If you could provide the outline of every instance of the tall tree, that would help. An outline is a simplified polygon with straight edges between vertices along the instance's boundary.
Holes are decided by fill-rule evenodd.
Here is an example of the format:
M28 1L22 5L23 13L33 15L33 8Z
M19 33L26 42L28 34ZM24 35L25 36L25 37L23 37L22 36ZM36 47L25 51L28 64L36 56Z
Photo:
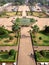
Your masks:
M32 28L34 33L37 33L39 31L39 27L36 25L35 24Z

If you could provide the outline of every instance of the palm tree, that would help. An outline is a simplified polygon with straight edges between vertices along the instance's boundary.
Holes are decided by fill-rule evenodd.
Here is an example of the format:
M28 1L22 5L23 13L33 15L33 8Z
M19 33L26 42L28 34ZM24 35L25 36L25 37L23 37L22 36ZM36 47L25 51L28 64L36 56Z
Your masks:
M14 24L12 27L13 32L16 34L15 37L19 38L17 37L21 35L19 35L20 28L18 24Z
M18 24L14 24L12 27L12 29L14 32L18 32L20 28Z
M39 27L36 25L35 24L32 28L34 33L37 33L39 31Z

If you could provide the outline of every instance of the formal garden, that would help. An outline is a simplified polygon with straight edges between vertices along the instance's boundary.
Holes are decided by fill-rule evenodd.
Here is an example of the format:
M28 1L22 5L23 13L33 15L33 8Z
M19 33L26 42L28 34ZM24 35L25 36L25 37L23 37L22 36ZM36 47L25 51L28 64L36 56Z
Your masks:
M43 50L39 51L35 51L35 60L38 62L49 62L49 50Z
M13 49L9 50L11 51L0 51L0 62L15 62L17 59L18 51L16 51Z
M49 16L49 15L45 14L47 13L41 12L37 12L27 11L26 14L27 12L27 16L33 16L41 18L48 18Z
M15 12L11 11L13 12L8 12L4 11L0 13L0 17L4 17L3 18L5 17L8 18L14 16L22 16L22 11L17 11Z
M29 18L23 17L25 18L18 18L15 20L15 24L16 23L20 26L28 26L33 24L38 21L33 18Z
M0 13L0 17L7 17L8 18L16 15L16 12L8 12L4 11Z
M12 31L10 31L6 29L2 26L1 28L0 26L0 46L14 46L18 44L20 37L20 30L18 25L14 24L12 27Z
M18 16L22 16L22 11L17 11L16 14Z
M35 25L31 28L33 29L31 33L32 44L35 46L49 46L49 26L45 26L44 28L45 29L40 31L38 26L36 25Z

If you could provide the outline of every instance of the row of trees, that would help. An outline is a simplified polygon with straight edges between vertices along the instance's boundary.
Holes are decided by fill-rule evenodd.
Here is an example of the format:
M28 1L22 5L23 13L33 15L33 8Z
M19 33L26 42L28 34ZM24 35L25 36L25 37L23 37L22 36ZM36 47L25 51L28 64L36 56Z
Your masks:
M1 5L5 4L9 2L13 2L15 4L23 4L26 3L24 2L28 0L1 0L0 0L0 5Z
M0 5L2 5L8 2L12 2L16 4L23 4L27 2L31 4L34 4L34 2L38 3L39 2L43 5L48 4L49 6L49 1L45 0L0 0Z
M34 33L40 32L39 31L39 27L36 25L35 25L30 28L32 28ZM49 26L45 25L44 28L43 32L48 33L49 33Z
M13 24L12 28L13 32L17 33L18 37L19 36L20 28L20 26L16 23L19 22L19 18L17 18Z
M29 0L29 3L33 5L35 4L33 3L38 3L38 2L42 4L43 5L49 5L49 1L45 0Z

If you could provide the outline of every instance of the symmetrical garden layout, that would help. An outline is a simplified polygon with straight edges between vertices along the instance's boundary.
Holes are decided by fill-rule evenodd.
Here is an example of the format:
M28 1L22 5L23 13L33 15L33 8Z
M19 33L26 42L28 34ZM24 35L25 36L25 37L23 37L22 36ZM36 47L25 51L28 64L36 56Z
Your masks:
M18 35L19 37L19 31L18 33L11 31L8 30L3 27L0 27L0 46L13 46L18 44L19 39Z
M32 45L38 48L38 46L44 46L45 46L45 49L46 49L47 46L49 46L49 26L45 26L43 30L39 30L39 27L36 25L35 24L32 28L32 31L30 33L31 35ZM35 55L35 59L37 63L37 65L41 63L42 64L41 62L49 62L49 50L48 50L39 49L34 51ZM41 47L43 48L44 48L44 47Z
M3 52L2 50L0 53L0 62L15 62L17 57L17 52L15 50L11 49L8 53L8 51Z
M45 51L47 50L43 50L39 51L35 51L35 57L37 62L49 62L49 50Z
M43 12L34 12L30 11L32 12L28 11L26 12L27 14L27 16L33 16L41 18L48 18L49 16Z
M20 65L41 65L43 64L41 63L45 63L42 65L45 65L46 65L46 61L47 63L47 65L48 65L49 63L49 15L45 14L45 12L41 11L43 12L38 12L30 11L29 7L25 5L23 6L19 6L19 7L18 11L14 12L5 12L5 11L0 14L0 22L1 20L0 25L0 64L4 65L2 64L9 65L17 65L15 64ZM48 46L48 51L47 49Z
M49 33L48 30L49 32L49 27L46 26L44 30L40 30L39 32L39 28L36 26L34 26L33 29L31 36L32 34L31 38L32 36L33 45L38 46L49 46Z

